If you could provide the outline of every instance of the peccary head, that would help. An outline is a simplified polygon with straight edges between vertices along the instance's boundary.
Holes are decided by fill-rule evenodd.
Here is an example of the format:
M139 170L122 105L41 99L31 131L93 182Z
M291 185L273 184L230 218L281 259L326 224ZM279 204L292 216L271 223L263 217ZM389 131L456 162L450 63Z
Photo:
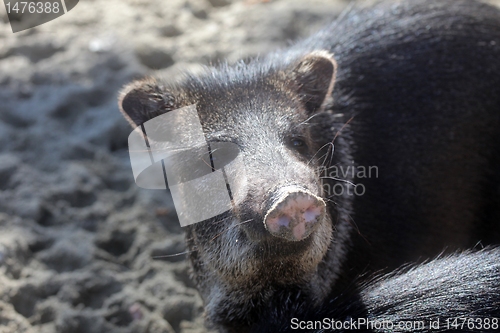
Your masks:
M314 140L310 123L315 116L329 106L337 66L331 54L322 50L316 52L283 58L275 55L263 61L206 69L204 73L196 75L187 74L181 82L172 83L149 79L135 82L125 87L120 99L120 107L125 117L133 126L137 126L161 114L190 105L195 105L208 143L230 142L237 145L244 168L238 178L239 185L232 192L233 209L208 220L186 227L194 278L205 302L207 316L212 322L225 327L230 331L233 325L243 332L242 323L251 324L259 314L259 304L264 304L274 293L290 289L317 301L324 297L335 276L335 268L321 269L321 263L325 261L333 235L334 208L323 197L322 183L318 171L323 156L319 152L322 147Z

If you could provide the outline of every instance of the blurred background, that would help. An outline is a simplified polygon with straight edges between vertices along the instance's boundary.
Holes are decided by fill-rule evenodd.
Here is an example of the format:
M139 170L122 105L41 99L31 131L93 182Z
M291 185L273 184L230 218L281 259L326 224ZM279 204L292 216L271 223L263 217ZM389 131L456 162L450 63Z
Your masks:
M51 22L14 34L9 24L5 7L0 5L0 333L133 333L186 333L205 332L202 316L202 302L190 280L183 235L171 199L165 191L141 190L134 184L127 148L127 139L131 129L119 113L116 100L120 88L129 81L152 74L171 79L184 69L196 70L199 64L215 64L226 59L231 62L276 49L308 34L334 19L352 1L342 0L82 0L73 10Z

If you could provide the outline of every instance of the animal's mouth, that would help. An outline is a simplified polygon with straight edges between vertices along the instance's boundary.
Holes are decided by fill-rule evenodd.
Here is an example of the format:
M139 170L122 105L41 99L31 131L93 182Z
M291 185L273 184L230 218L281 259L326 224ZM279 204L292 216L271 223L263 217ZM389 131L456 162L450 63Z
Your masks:
M290 241L272 236L259 242L239 239L238 244L242 243L237 250L239 254L237 257L226 258L224 265L218 263L214 270L220 272L216 275L226 284L235 288L240 292L247 290L252 290L251 294L255 292L253 282L259 281L259 288L264 288L276 285L292 285L305 283L317 274L318 268L327 251L330 238L329 235L322 240L322 235L313 233L308 237L299 241ZM231 251L236 250L231 247Z
M255 244L252 248L252 252L254 255L254 259L266 263L277 261L283 262L287 258L293 258L304 255L305 252L311 251L311 248L314 244L313 237L308 237L299 241L293 241L293 242L282 239L274 239L270 238L265 241Z
M318 226L314 226L307 236L299 240L290 240L284 237L279 237L272 234L266 229L263 233L252 228L239 229L236 243L246 253L245 258L251 261L258 266L263 266L275 264L284 265L290 265L289 269L292 270L295 262L307 258L307 262L313 262L320 261L324 254L329 243L331 230L330 225L326 220L326 216L322 216L320 221L316 222ZM264 219L254 223L260 226L263 230Z

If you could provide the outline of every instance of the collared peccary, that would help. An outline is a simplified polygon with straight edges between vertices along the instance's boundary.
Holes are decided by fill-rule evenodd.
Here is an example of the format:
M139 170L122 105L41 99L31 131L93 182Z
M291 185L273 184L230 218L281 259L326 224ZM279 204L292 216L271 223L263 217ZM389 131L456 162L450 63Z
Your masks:
M497 8L471 0L407 0L399 3L381 3L370 9L354 9L345 13L334 23L307 39L285 49L246 63L208 68L196 75L187 73L178 83L151 79L134 82L125 88L120 99L121 110L134 127L159 115L190 105L195 105L208 143L228 142L237 145L244 166L236 187L231 189L232 210L186 228L194 279L204 300L208 322L226 332L248 332L271 312L269 306L291 309L295 303L318 311L373 272L388 272L406 263L426 260L445 252L500 243L500 14ZM376 291L409 303L414 291L388 292L394 280L388 279L386 288L373 287L369 299L357 292L360 304L377 302ZM426 276L418 276L421 293L440 289L431 270L423 268L416 271L429 276L433 284L426 288ZM442 312L456 301L450 296L450 302L443 304ZM459 257L465 264L473 264L474 259ZM409 308L417 318L419 310L414 306ZM466 295L474 294L474 290L463 287ZM463 275L466 280L474 279L471 273ZM437 262L435 274L442 274Z

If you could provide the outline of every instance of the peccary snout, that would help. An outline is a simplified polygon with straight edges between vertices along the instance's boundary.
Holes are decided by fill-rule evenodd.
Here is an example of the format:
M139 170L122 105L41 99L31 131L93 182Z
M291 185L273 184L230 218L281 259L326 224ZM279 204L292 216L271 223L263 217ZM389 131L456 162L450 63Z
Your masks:
M264 218L264 223L265 227L273 236L283 238L290 241L299 241L308 237L317 227L324 218L326 213L325 202L320 198L306 190L294 185L280 188L274 197L274 202Z

